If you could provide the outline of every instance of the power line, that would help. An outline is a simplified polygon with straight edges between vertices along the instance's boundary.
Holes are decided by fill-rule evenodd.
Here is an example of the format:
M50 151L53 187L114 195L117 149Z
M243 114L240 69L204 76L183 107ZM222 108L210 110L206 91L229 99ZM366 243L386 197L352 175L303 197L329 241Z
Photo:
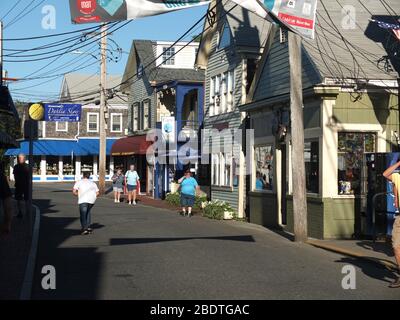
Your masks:
M18 0L7 12L6 14L2 16L0 20L2 20L2 21L17 7L22 0Z
M30 9L30 10L25 13L23 13L28 7L36 1L37 0L32 0L32 1L20 14L16 15L14 19L6 25L5 25L4 29L5 29L11 26L19 21L27 15L29 14L38 7L46 1L47 0L43 0L35 6Z

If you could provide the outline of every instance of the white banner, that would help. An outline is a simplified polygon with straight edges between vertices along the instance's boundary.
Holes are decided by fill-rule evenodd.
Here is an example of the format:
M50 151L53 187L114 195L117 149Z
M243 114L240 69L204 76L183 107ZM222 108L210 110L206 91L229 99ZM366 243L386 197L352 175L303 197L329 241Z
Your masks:
M156 15L165 13L209 4L211 0L70 0L70 4L71 18L74 23L82 23L105 22L127 20ZM271 20L268 16L268 12L276 18L275 21L280 21L285 25L297 31L302 35L309 38L314 38L315 17L317 4L317 0L230 0L246 9L266 19Z

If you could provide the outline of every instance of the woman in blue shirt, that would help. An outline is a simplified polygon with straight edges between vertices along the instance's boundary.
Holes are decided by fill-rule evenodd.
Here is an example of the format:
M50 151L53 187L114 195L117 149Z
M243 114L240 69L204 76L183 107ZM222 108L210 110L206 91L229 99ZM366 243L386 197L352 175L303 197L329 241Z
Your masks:
M188 216L190 217L195 200L196 190L200 190L197 182L195 178L192 177L191 172L189 169L187 169L184 176L180 179L179 178L178 182L180 185L180 189L181 193L180 200L182 208L182 212L185 217L186 213L186 207L188 210Z

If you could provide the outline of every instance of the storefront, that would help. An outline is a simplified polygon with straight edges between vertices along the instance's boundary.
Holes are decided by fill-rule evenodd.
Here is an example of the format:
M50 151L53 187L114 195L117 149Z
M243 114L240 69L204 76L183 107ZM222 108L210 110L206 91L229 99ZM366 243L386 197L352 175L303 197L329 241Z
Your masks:
M140 178L140 192L152 196L154 187L153 182L154 168L153 164L148 162L146 154L149 148L152 144L152 142L146 140L146 135L140 135L136 136L132 136L119 139L114 143L111 149L111 155L113 159L113 165L115 169L120 169L125 173L129 168L131 164L134 164Z
M371 154L395 151L398 147L394 132L398 130L398 113L395 109L399 98L393 93L375 90L365 93L362 101L353 101L350 93L338 88L326 95L326 91L315 89L315 95L305 95L304 106L304 118L305 138L304 153L306 180L308 223L308 236L321 239L338 238L351 238L365 236L368 212L368 174L367 159ZM242 110L249 115L251 127L254 131L253 162L249 195L249 216L251 222L270 227L281 227L293 233L292 173L297 167L291 160L290 114L288 102L283 98L281 102L274 101L270 103L266 100L242 106Z
M63 140L41 139L34 141L33 146L33 182L72 181L80 180L83 172L90 172L92 180L98 180L98 161L99 139L84 138L76 140ZM114 170L114 163L113 158L110 154L111 148L116 139L107 139L106 148L106 180L111 180L111 174ZM8 149L5 155L11 157L13 161L10 161L11 167L16 163L16 157L21 153L28 155L29 151L29 145L28 141L22 141L19 148L12 149ZM12 181L14 178L11 173L10 178Z

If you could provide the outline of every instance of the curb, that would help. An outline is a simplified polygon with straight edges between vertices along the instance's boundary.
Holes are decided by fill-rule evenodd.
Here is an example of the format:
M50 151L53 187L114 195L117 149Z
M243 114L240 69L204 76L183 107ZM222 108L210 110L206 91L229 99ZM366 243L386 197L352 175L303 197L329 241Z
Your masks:
M329 251L337 253L356 258L364 260L368 262L376 264L384 267L390 271L394 271L393 272L398 270L398 266L393 262L388 260L380 259L378 258L368 257L359 252L342 248L334 245L329 244L321 243L321 241L313 240L308 240L306 243L315 247Z
M40 224L41 214L39 209L37 206L33 205L36 211L31 245L27 263L25 271L24 278L20 294L20 300L30 300L32 291L34 274L35 267L36 261L37 250L39 237Z

